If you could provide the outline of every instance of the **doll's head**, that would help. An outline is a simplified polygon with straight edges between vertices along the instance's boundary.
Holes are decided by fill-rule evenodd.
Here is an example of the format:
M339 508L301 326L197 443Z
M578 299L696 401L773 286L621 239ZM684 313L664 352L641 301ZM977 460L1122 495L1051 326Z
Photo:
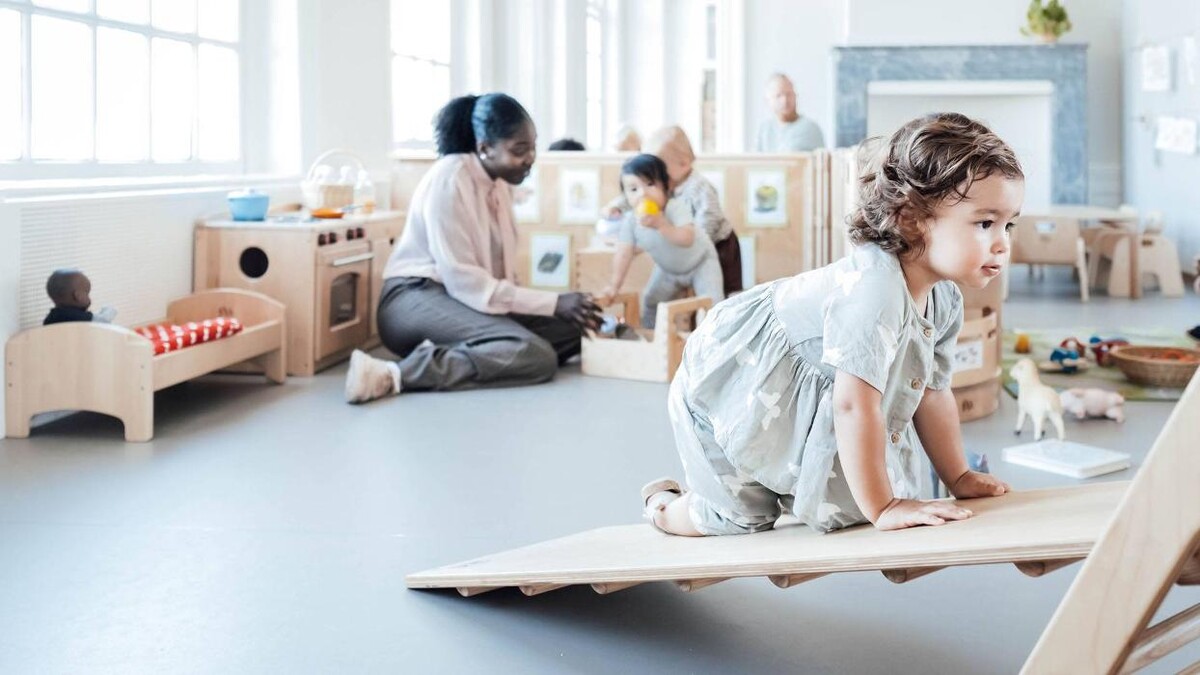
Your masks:
M58 307L67 307L86 310L91 306L90 294L91 286L90 281L87 276L77 269L58 269L51 274L46 285L46 291L53 303Z

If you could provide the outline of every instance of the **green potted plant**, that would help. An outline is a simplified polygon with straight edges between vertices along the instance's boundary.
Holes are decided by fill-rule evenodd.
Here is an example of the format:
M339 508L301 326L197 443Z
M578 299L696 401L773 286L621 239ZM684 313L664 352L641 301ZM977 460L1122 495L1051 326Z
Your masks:
M1022 34L1035 36L1045 43L1052 44L1072 28L1066 9L1060 4L1059 0L1050 0L1044 6L1042 0L1031 0L1027 12L1027 25L1021 28Z

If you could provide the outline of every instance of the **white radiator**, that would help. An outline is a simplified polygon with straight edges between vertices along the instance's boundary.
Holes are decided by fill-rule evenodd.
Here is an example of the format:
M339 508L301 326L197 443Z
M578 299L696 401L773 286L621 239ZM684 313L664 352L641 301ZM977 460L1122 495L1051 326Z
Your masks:
M225 196L229 188L158 192L98 194L23 200L13 204L20 236L19 321L21 329L39 325L52 305L44 289L49 274L58 268L73 267L84 271L92 282L92 311L107 305L118 309L116 324L131 325L164 317L168 301L192 292L193 230L196 220L226 211ZM282 201L273 193L272 204Z

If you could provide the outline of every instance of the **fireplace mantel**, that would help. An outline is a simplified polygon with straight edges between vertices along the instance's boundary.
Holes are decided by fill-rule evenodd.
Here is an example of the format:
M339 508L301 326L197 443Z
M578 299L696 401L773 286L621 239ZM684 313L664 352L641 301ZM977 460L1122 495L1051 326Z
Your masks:
M866 138L868 90L872 83L895 81L1049 81L1053 86L1052 196L1056 203L1086 203L1088 195L1087 172L1087 133L1086 110L1087 46L1082 44L1052 45L858 46L834 47L836 82L836 135L838 147L857 144Z

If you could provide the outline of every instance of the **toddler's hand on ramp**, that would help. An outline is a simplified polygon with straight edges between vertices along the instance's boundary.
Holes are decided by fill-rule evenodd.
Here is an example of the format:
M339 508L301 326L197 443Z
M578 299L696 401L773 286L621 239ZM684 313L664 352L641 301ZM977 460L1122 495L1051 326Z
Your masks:
M1008 484L991 475L973 471L966 471L951 486L950 491L956 498L961 499L1000 496L1012 490Z
M941 525L948 521L965 519L974 515L971 511L947 501L927 501L900 499L894 499L883 511L875 521L876 528L880 530L893 530L926 525Z

